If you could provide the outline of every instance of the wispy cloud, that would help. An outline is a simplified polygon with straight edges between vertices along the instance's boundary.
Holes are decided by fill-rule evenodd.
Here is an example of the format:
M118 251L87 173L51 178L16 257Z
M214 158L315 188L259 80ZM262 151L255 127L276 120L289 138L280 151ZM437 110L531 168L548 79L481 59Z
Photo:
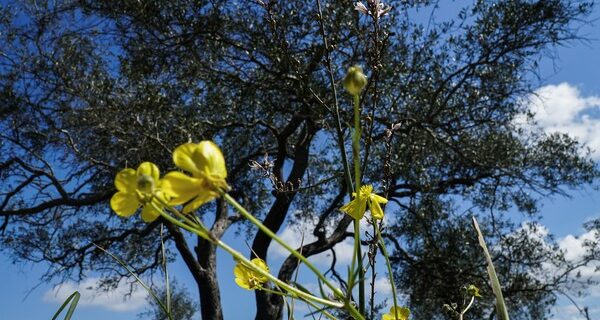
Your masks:
M131 284L123 282L114 290L110 291L100 291L96 290L100 278L89 278L79 283L68 281L45 292L43 298L44 302L62 304L73 292L77 291L82 295L77 306L84 307L98 307L117 312L128 312L140 310L147 305L146 298L147 292L136 284Z
M589 242L597 238L597 231L592 230L578 234L571 234L557 239L556 244L559 249L563 251L565 259L574 263L577 263L583 260L588 250L587 246ZM595 319L600 315L600 306L598 303L600 295L600 287L593 285L586 288L580 288L576 286L564 289L576 303L580 307L589 307L588 311L591 317ZM508 237L517 236L525 236L530 238L535 241L539 241L540 245L551 248L553 244L548 242L550 231L547 227L538 223L528 222L523 222L518 230ZM565 297L559 295L559 300L552 310L554 320L573 319L584 319L575 305ZM600 281L600 274L597 270L600 265L596 262L591 262L584 266L578 268L571 273L573 277L575 274L583 280ZM556 265L546 264L545 270L543 270L541 275L531 275L539 276L542 281L548 276L550 277L562 274L564 270L557 269Z

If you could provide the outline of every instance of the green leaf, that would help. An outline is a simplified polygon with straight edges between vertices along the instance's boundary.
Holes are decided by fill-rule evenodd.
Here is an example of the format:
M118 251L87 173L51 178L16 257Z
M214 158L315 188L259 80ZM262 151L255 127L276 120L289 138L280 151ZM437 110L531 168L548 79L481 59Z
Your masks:
M76 291L68 297L55 314L52 319L52 320L56 320L66 306L69 305L69 309L68 309L66 314L64 320L70 320L75 310L77 305L80 298L80 292Z
M497 315L499 320L509 320L508 312L505 303L501 289L500 283L495 270L493 263L483 236L480 229L475 216L472 219L473 224L478 236L479 243L483 250L486 258L487 264L487 271L490 279L493 292L496 298L496 303Z

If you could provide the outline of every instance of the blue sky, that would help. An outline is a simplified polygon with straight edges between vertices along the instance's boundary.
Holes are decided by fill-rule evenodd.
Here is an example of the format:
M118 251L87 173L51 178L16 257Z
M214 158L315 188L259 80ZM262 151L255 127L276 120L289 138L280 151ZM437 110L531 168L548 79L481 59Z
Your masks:
M589 38L588 42L573 42L557 50L558 56L556 60L545 59L540 62L541 75L545 79L538 92L544 101L532 101L532 106L539 114L537 120L545 130L567 132L575 136L592 148L600 151L600 30L598 23L582 27L581 34ZM119 320L132 319L145 307L145 294L140 290L133 294L132 298L125 301L118 295L111 296L101 295L92 300L86 287L93 283L93 279L79 286L67 282L55 295L51 284L40 284L37 277L45 268L40 265L12 265L7 256L0 256L0 319L49 319L60 304L59 300L76 288L81 289L84 296L76 312L76 319L96 320L105 319ZM559 198L545 199L541 204L542 224L557 237L558 243L573 256L577 256L578 248L585 236L582 224L589 219L600 216L600 192L588 188L570 191L571 198ZM253 319L254 300L252 292L245 291L236 286L232 278L233 260L221 252L219 258L219 277L221 282L225 319ZM170 273L182 284L189 283L188 290L195 298L196 294L194 283L184 265L178 261L170 266ZM590 291L590 296L576 301L590 307L593 316L600 317L600 289ZM579 319L572 307L563 298L555 310L555 319ZM246 245L230 231L224 239L235 244L241 251L246 252ZM276 248L272 248L270 265L278 265L283 257ZM298 234L289 228L282 232L283 237L292 240ZM316 263L324 267L329 258L323 256L315 258ZM382 281L378 286L384 295L389 286ZM597 7L591 18L600 18L600 11ZM600 160L600 152L593 155L595 160ZM310 284L311 278L301 276Z

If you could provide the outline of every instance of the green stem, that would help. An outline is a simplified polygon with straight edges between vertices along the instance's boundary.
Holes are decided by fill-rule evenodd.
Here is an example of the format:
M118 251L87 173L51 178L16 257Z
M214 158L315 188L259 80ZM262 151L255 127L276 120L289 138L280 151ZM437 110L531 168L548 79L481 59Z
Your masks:
M163 270L165 277L166 299L166 305L168 314L171 314L171 294L169 276L167 265L166 253L164 243L164 239L163 235L164 229L163 225L161 224L160 232L161 242L161 246L162 264Z
M397 301L395 284L393 276L393 272L385 244L382 237L377 221L373 221L379 244L379 246L385 259L390 283L392 289L393 301L395 309L396 311L398 307ZM398 320L397 313L393 316Z
M153 290L149 286L144 283L134 271L133 269L129 267L126 263L115 255L103 248L94 243L97 248L107 254L129 272L144 289L149 293L152 298L167 315L169 320L173 320L172 315L167 308Z
M220 240L190 226L174 218L159 208L154 203L150 203L154 208L160 212L162 217L168 221L209 241L216 244L230 254L233 258L246 264L246 266L261 275L266 277L275 284L280 287L304 300L310 300L320 304L338 308L344 307L344 304L342 304L314 296L303 292L285 283L270 273L262 269L257 267L243 255ZM171 210L177 210L170 207Z
M324 315L328 318L334 320L339 320L336 318L324 309L319 306L308 300L302 300L306 303L317 310L315 311L321 313ZM260 290L269 293L277 295L284 297L288 297L294 299L298 298L298 297L292 294L287 293L262 287Z
M355 191L352 183L350 170L345 147L340 114L336 88L330 53L329 46L326 34L322 10L321 1L317 0L317 7L319 15L319 21L321 34L324 46L326 48L325 53L325 59L329 77L329 81L333 92L335 111L336 127L335 125L338 141L338 145L340 149L341 158L343 166L345 179L348 186L350 196L354 190Z
M234 199L228 194L224 192L223 196L226 201L230 204L248 220L259 228L260 230L287 250L295 257L305 264L310 270L314 272L316 276L331 289L336 297L341 298L344 296L341 290L332 285L320 271L305 257L290 246L280 238L273 232L265 226Z
M354 116L353 154L354 174L356 199L357 197L358 199L361 186L360 150L361 127L360 122L360 98L359 93L353 96ZM360 241L360 220L358 217L354 222L354 226L355 242L354 247L355 255L353 258L353 263L355 260L359 270L359 309L361 314L365 314L365 296L364 271L362 263L362 255ZM354 216L359 217L364 213L359 212L361 206L356 206L357 214ZM351 269L354 273L354 262Z
M475 297L473 296L470 301L470 302L466 308L462 311L460 312L459 316L459 320L463 320L464 315L471 307L472 306L475 299Z

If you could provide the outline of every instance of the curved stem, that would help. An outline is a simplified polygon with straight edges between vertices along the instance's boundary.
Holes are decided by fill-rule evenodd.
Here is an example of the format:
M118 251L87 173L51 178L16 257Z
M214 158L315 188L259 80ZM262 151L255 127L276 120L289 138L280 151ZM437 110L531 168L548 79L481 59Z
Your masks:
M262 269L257 267L243 255L225 243L208 233L208 234L184 223L167 214L153 203L152 206L161 213L161 216L170 222L184 229L202 237L207 240L212 242L223 249L236 259L245 263L254 271L267 278L278 286L293 294L297 295L300 298L306 300L311 300L320 304L338 308L344 307L344 304L335 302L321 298L305 293L298 289L285 283L270 273ZM177 209L169 207L172 211Z
M238 212L256 226L264 233L286 249L295 257L305 264L311 271L332 290L335 296L339 298L343 297L342 291L336 287L331 284L326 278L307 258L302 255L276 235L275 233L265 226L234 199L228 194L224 192L223 196L225 200L235 208Z
M314 312L316 312L320 313L324 315L328 318L332 320L339 320L336 318L324 309L309 300L302 300L306 303L317 310ZM265 289L264 287L259 290L269 293L284 297L288 297L293 299L298 297L292 294L290 294L283 292L266 288Z
M473 295L469 303L465 309L464 310L460 312L459 316L459 320L463 320L463 317L466 312L470 309L474 302L475 298Z
M385 244L382 237L377 221L373 221L379 244L379 246L385 259L390 282L392 290L393 300L395 311L398 307L397 301L395 284L393 276L393 272ZM396 312L395 316L395 320L399 320Z

